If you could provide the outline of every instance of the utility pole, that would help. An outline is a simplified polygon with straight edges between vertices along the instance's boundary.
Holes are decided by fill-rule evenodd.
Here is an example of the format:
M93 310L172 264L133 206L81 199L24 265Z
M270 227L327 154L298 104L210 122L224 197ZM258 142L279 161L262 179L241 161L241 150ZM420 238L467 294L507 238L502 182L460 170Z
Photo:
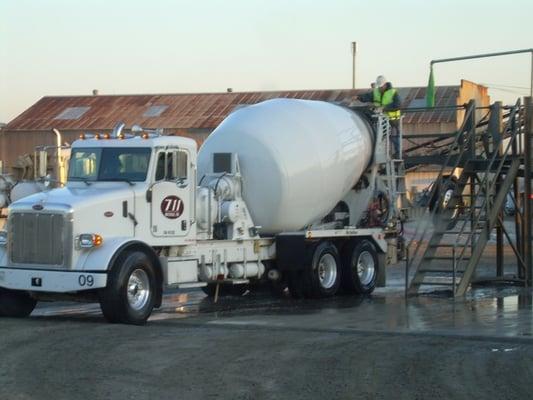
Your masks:
M355 89L356 87L356 56L357 46L355 41L351 43L352 59L352 89Z

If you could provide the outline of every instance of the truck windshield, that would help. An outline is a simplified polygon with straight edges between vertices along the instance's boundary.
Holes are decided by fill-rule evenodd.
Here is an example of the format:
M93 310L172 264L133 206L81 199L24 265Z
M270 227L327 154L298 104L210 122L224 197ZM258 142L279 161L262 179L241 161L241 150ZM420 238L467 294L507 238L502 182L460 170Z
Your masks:
M115 181L140 182L146 179L151 153L151 148L77 148L72 150L69 166L69 170L68 181Z

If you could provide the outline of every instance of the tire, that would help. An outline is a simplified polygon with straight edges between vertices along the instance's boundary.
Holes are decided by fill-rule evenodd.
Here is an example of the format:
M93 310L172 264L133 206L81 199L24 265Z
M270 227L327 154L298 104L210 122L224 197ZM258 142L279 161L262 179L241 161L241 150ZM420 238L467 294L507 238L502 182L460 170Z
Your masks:
M342 276L342 286L345 293L352 294L371 294L375 288L377 278L379 271L379 264L376 250L373 244L367 240L360 241L355 241L349 245L344 250L342 263L343 267Z
M118 257L108 277L107 287L100 292L100 306L106 320L112 323L121 323L139 325L144 325L151 314L154 307L157 296L157 289L155 268L150 257L143 252L139 251L126 251Z
M306 269L304 275L304 297L321 298L334 296L337 292L340 286L341 278L341 265L339 255L336 247L330 242L325 241L319 243L314 249L311 263Z
M220 297L233 296L239 297L243 296L246 291L249 290L249 285L245 284L234 285L230 284L220 284L218 296ZM216 289L216 284L209 284L201 288L202 290L208 297L213 298L215 297Z
M429 208L431 212L436 208L433 220L434 225L439 229L453 229L457 223L457 219L461 213L461 209L464 207L464 203L461 198L455 197L456 195L458 183L456 177L444 177L443 180L438 186L430 201Z
M37 301L31 297L29 293L24 291L11 290L2 288L0 288L0 317L8 317L21 318L28 317L34 309L37 303Z

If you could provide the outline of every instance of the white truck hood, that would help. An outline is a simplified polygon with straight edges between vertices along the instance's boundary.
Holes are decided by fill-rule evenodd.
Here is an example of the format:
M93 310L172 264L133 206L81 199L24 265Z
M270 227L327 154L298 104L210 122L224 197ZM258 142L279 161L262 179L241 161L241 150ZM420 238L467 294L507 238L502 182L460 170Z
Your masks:
M117 205L115 203L133 199L133 190L129 187L99 187L91 185L85 188L69 188L71 187L60 188L34 194L21 199L11 204L11 208L21 209L26 207L30 208L35 205L40 205L45 209L49 206L55 206L68 207L74 210L79 210L86 207L96 207L100 209L109 204ZM133 209L133 203L129 207Z

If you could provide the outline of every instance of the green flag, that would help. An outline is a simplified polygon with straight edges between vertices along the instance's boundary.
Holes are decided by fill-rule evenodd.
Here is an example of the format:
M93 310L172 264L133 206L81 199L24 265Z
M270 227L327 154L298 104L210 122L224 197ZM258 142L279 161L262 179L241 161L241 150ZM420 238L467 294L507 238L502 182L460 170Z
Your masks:
M430 68L430 72L427 89L426 94L426 106L429 107L434 107L435 105L435 87L433 71L433 65L431 65Z

